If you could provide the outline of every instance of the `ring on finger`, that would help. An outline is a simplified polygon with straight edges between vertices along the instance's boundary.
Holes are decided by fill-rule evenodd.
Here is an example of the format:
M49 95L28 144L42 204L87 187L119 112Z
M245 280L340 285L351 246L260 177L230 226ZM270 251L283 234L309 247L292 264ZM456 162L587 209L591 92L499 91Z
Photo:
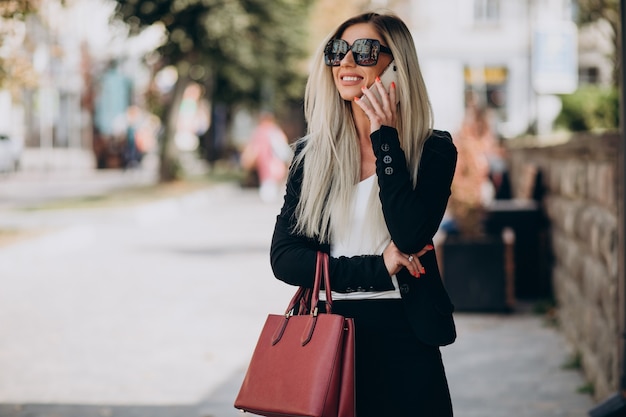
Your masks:
M414 258L413 257L411 254L408 258L408 261L411 262L412 262Z

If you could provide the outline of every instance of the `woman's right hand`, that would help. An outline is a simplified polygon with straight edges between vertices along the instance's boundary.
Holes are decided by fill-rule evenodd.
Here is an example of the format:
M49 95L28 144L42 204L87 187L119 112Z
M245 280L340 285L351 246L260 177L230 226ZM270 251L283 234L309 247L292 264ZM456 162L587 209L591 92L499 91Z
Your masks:
M387 269L390 276L397 274L403 267L408 269L411 274L417 278L426 272L419 259L422 255L435 248L431 245L427 245L421 250L415 254L405 254L398 249L392 240L385 250L382 255Z
M383 125L395 127L397 118L397 106L391 103L396 103L396 87L395 82L392 82L388 92L379 77L376 77L375 85L380 95L380 99L377 98L372 91L364 87L362 88L363 96L368 98L369 104L365 100L361 100L357 97L354 99L357 104L366 114L370 122L370 133L377 131Z

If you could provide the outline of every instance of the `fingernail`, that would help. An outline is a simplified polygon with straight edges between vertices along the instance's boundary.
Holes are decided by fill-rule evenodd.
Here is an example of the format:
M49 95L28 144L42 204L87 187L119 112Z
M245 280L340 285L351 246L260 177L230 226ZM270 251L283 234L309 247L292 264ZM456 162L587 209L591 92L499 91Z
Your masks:
M355 95L354 100L355 102L359 101L359 97L356 97Z
M380 82L381 81L379 76L377 76L376 79L377 82Z
M434 246L432 245L427 245L427 248L430 249L434 249Z
M390 88L395 88L396 87L395 82L392 82L390 86L392 87Z

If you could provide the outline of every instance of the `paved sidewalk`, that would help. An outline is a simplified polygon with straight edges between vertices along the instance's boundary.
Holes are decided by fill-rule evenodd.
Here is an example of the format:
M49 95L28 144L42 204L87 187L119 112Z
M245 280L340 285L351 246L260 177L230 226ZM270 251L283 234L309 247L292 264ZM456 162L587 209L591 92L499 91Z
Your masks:
M558 333L543 326L539 318L523 314L510 316L458 314L459 340L452 345L442 350L447 371L456 417L586 417L593 404L589 396L575 392L584 382L577 371L562 369L562 365L568 358L566 345ZM232 405L245 371L243 367L238 372L226 377L222 384L199 403L174 405L50 404L0 404L0 416L5 417L234 417L242 416Z
M17 172L0 175L0 209L8 209L20 207L32 207L42 203L64 199L86 197L97 197L117 189L155 184L158 180L157 171L157 156L152 154L146 156L140 167L128 170L114 169L98 170L93 167L93 157L90 152L83 150L73 150L59 149L45 156L38 150L29 149L24 155L23 167Z
M251 276L268 275L269 235L279 204L263 205L254 191L225 186L137 208L96 212L92 223L84 216L58 214L62 219L12 210L4 192L10 190L24 201L38 201L32 190L52 190L46 198L62 197L67 194L53 195L63 174L57 173L56 180L36 180L25 175L0 179L0 213L4 210L6 220L18 222L32 215L54 222L67 230L0 249L0 328L4 329L0 344L0 397L0 417L233 417L242 415L232 407L261 323L267 313L281 312L293 290L273 280L251 280ZM545 326L542 319L521 309L512 315L456 313L459 339L443 351L456 417L584 417L593 404L590 397L576 391L586 383L578 371L562 369L572 351L558 330ZM95 173L72 177L72 192L106 192L114 186L128 185L123 172ZM242 303L236 307L222 294L239 294ZM93 269L96 261L105 259L120 261ZM229 280L211 279L232 273L234 261L238 267ZM134 274L118 276L121 269Z
M571 350L561 335L554 328L546 326L541 317L527 313L516 313L509 315L457 314L458 340L452 345L442 349L444 360L447 370L456 417L584 417L593 404L590 396L576 392L586 383L578 371L563 369L563 365L571 358Z

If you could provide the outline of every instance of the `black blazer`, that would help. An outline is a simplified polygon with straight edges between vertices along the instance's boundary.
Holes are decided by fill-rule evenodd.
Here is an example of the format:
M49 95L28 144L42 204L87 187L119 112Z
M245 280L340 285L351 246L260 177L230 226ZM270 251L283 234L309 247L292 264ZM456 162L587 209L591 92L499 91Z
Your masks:
M376 168L384 217L392 239L400 251L407 254L416 253L428 244L432 244L432 239L440 224L450 195L450 187L456 165L457 151L448 132L435 131L425 142L420 165L417 185L414 190L403 150L400 146L397 129L385 126L379 130L373 133L371 139L376 158ZM434 249L419 258L427 272L416 279L404 268L396 274L401 294L409 320L418 338L426 344L440 346L452 343L457 336L452 315L454 308L442 283ZM318 250L330 253L331 246L293 232L295 210L300 196L303 171L301 166L291 169L283 206L277 218L270 251L271 264L275 277L289 284L307 287L313 286L316 255ZM364 290L393 290L393 285L381 255L330 258L330 273L331 285L334 291L345 292Z

